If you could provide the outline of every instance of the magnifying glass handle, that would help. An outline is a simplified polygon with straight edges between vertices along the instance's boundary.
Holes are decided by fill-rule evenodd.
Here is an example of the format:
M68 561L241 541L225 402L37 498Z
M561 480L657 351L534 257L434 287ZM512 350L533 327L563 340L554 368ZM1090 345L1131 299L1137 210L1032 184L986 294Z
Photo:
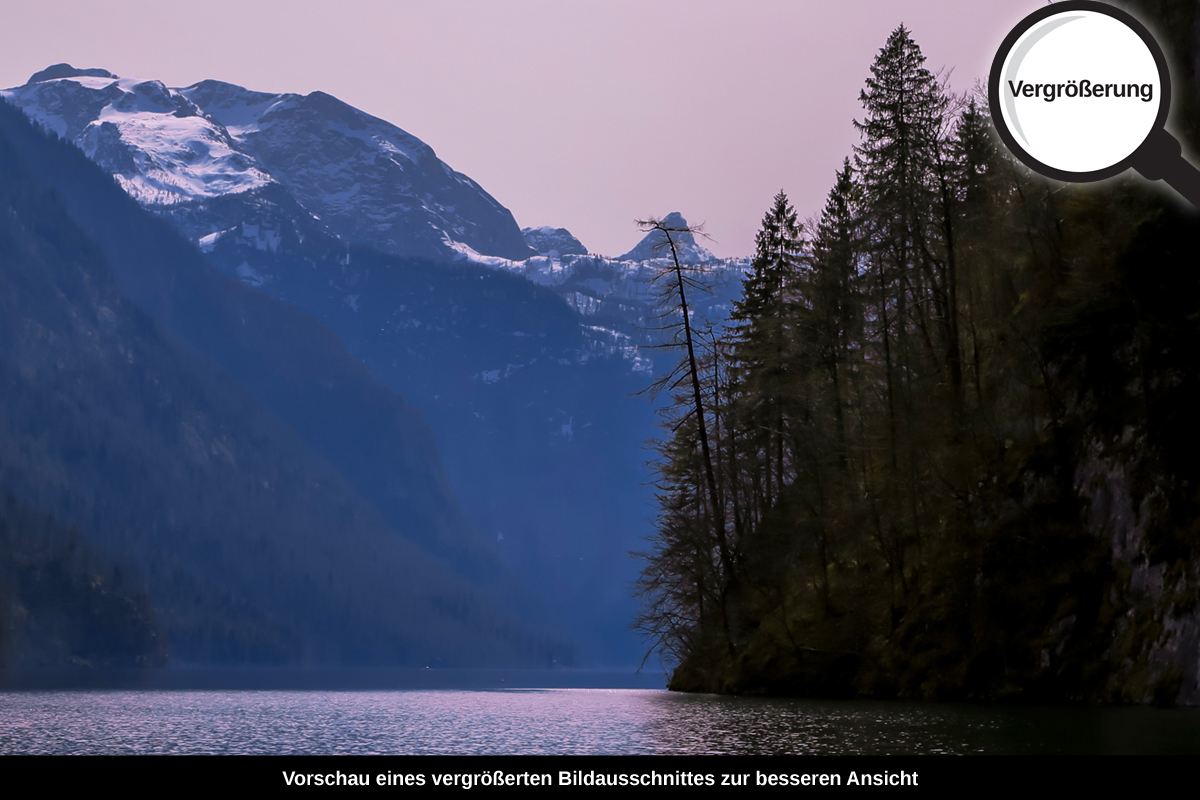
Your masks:
M1133 165L1142 176L1150 180L1164 180L1195 207L1200 210L1200 171L1181 156L1181 145L1173 136L1162 128L1156 128L1134 155Z

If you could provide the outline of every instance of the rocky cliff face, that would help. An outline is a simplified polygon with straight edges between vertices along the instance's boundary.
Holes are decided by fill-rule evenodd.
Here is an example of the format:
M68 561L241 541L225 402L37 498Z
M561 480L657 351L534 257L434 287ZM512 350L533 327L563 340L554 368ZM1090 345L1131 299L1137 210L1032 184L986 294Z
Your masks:
M589 252L586 247L566 229L545 226L537 228L525 228L521 230L527 244L539 255L555 258L568 255L585 255Z
M1112 640L1104 655L1115 666L1105 688L1111 698L1143 703L1152 702L1200 705L1200 618L1190 603L1200 582L1200 571L1195 564L1154 563L1148 528L1163 524L1165 493L1159 486L1142 495L1133 488L1133 476L1145 466L1139 449L1145 446L1145 436L1134 439L1132 430L1129 441L1119 441L1117 450L1127 450L1127 454L1112 453L1106 443L1094 440L1089 447L1091 458L1081 463L1077 473L1077 490L1087 506L1086 522L1091 533L1110 547L1113 572L1123 578L1122 585L1113 587L1113 595L1124 602L1125 612L1112 622ZM1043 650L1043 660L1048 663L1070 643L1077 617L1065 615L1050 632L1053 638Z

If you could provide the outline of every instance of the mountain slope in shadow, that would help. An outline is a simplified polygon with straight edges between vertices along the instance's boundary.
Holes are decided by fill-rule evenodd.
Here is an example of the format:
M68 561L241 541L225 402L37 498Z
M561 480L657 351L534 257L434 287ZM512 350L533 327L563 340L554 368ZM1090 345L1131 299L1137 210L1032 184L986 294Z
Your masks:
M148 590L177 660L208 663L537 664L568 661L570 648L532 620L539 612L504 571L487 543L466 523L443 476L435 442L419 414L347 356L331 333L303 314L223 276L160 221L149 217L78 151L37 131L16 110L0 105L0 465L0 489L72 526Z

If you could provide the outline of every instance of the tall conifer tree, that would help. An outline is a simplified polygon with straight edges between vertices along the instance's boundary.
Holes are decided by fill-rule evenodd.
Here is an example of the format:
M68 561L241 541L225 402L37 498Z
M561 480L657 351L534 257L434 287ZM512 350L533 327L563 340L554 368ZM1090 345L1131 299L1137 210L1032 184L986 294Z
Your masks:
M812 242L812 268L807 293L811 307L806 328L815 356L827 378L834 423L838 461L844 468L846 461L846 426L844 417L845 395L843 384L851 367L849 354L854 342L861 342L861 322L857 291L856 187L850 162L846 159L829 194Z
M785 427L792 401L790 384L795 366L796 280L802 248L801 230L796 213L783 191L776 195L757 235L753 271L743 282L743 297L734 304L732 319L737 331L733 356L740 384L740 392L749 404L743 409L743 425L762 432L762 446L766 469L761 489L764 505L770 505L786 482Z
M898 360L905 362L903 374L909 376L918 366L910 349L909 335L913 334L931 356L936 350L929 322L929 295L936 295L933 305L941 318L946 319L944 275L940 281L937 266L940 237L933 231L936 201L934 174L938 142L948 104L934 74L924 67L925 58L903 24L893 32L876 59L860 98L866 112L863 121L854 122L863 137L854 154L864 197L864 218L875 274L875 287L888 376L889 404L896 406L895 366ZM934 355L934 366L940 366L942 359Z

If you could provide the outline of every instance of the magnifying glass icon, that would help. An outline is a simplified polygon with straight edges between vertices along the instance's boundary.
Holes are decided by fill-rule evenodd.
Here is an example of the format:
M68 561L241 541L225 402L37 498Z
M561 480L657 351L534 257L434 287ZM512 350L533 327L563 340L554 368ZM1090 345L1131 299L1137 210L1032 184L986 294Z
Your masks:
M989 82L989 102L995 127L1010 151L1030 168L1046 176L1066 182L1092 182L1112 177L1132 167L1149 180L1163 180L1200 209L1200 171L1182 158L1180 143L1164 128L1171 101L1170 77L1163 52L1146 28L1132 16L1117 8L1090 0L1071 0L1044 7L1024 18L1007 36L994 59Z

